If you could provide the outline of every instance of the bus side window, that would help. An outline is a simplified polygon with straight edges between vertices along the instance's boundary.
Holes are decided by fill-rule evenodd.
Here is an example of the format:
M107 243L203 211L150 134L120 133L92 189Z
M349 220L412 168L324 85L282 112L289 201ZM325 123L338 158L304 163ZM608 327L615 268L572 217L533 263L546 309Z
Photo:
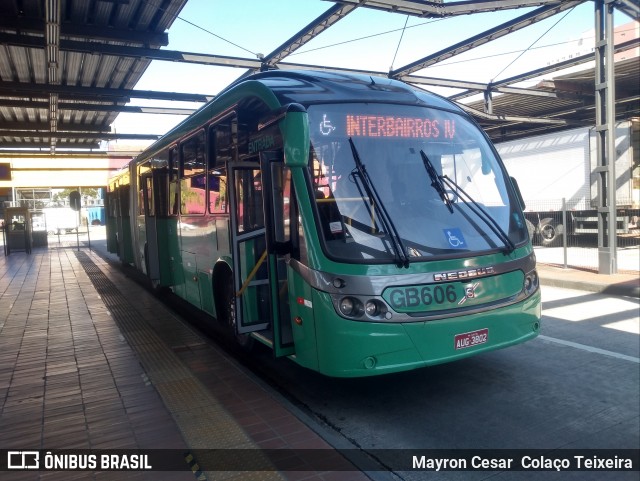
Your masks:
M149 216L155 216L155 210L153 190L153 181L151 175L145 178L146 183L145 188L146 192L145 199L146 200L145 209Z
M210 127L209 134L208 179L208 204L209 212L213 214L223 214L228 212L228 199L227 166L228 162L234 161L236 157L234 137L232 125L234 125L235 115L231 115Z
M209 170L215 169L219 170L226 167L227 163L236 160L237 156L236 149L236 142L233 130L235 116L230 116L211 127L209 137L210 139Z
M144 188L143 184L144 180L145 179L141 177L137 180L139 181L138 198L138 215L145 215L145 209Z
M180 210L181 214L205 214L206 201L205 197L206 189L205 170L206 166L205 151L205 138L204 131L202 130L197 133L180 144L181 157L180 158Z
M179 213L180 202L179 185L179 159L177 153L177 148L173 147L169 153L169 202L170 206L169 215L177 216Z
M291 172L287 167L284 172L283 185L283 223L284 227L283 238L287 240L287 236L291 243L291 257L300 261L303 265L308 265L308 258L305 238L297 201L297 195L291 179Z
M155 215L162 218L166 218L169 213L169 182L168 184L170 174L169 163L169 151L165 150L157 154L152 162L156 165L153 170L153 179L149 187L148 195L151 208L151 215Z
M273 195L272 197L273 207L274 241L285 243L291 240L289 212L290 199L291 195L290 191L291 187L291 174L289 168L283 166L281 162L275 163L270 163Z
M208 183L209 181L208 190L208 196L209 212L213 214L227 213L227 183L226 168L209 171Z
M244 233L259 229L264 227L263 194L263 186L260 169L244 169L237 172L235 179L236 214L238 221L237 227L239 233Z

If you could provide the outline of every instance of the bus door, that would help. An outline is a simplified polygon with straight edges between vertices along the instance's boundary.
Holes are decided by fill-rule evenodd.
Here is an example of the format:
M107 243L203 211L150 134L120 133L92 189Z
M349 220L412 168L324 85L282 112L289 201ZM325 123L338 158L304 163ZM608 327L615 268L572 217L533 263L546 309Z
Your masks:
M116 191L118 210L117 222L118 242L118 256L123 263L128 263L132 264L134 260L132 241L132 233L129 208L130 206L130 184L120 184Z
M139 180L142 184L144 201L144 215L146 238L146 242L144 247L145 269L148 276L152 281L158 281L160 276L159 269L159 261L157 237L156 205L156 196L154 186L156 176L153 171L144 174Z
M293 354L293 345L290 341L283 345L282 340L279 294L282 283L286 284L286 269L279 268L277 256L269 246L267 229L272 223L269 205L265 205L270 187L270 162L276 153L261 153L261 163L257 158L253 161L234 162L229 164L231 213L231 242L234 267L234 288L236 296L235 312L237 334L243 334L255 331L266 331L272 334L273 349L276 356Z
M169 239L172 233L176 232L177 219L170 215L169 204L169 171L165 168L161 168L152 170L153 182L153 191L152 195L153 203L155 226L154 236L156 252L155 257L149 257L155 259L158 272L160 286L166 287L172 285L172 276L171 269Z
M111 189L106 192L105 199L106 226L107 236L107 251L114 254L118 254L117 233L117 198L115 192Z

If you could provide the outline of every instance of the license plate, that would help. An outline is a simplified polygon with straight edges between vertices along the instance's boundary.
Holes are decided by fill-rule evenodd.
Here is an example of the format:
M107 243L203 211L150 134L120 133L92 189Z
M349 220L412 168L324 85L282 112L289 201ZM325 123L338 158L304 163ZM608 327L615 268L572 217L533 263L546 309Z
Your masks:
M488 341L488 329L487 328L469 332L455 335L454 340L454 346L456 350L468 348L483 344Z

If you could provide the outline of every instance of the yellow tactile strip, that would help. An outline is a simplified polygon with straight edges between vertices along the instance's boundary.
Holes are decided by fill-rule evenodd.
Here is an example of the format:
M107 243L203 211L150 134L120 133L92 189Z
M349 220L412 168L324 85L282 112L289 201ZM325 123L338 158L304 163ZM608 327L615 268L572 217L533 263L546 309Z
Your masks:
M154 321L153 306L143 304L134 306L128 300L85 252L77 252L76 256L126 340L137 355L150 381L156 388L176 422L185 440L191 449L256 449L256 466L269 466L269 460L259 458L264 456L255 444L226 410L191 373L169 347L159 337L149 323ZM231 472L209 471L216 466L207 466L207 459L195 459L196 463L208 480L272 480L283 479L276 471L261 471ZM182 343L191 335L195 338L195 334L189 333L185 326L175 320L175 328L180 334ZM146 315L140 314L139 307L148 309ZM166 315L162 322L167 322Z

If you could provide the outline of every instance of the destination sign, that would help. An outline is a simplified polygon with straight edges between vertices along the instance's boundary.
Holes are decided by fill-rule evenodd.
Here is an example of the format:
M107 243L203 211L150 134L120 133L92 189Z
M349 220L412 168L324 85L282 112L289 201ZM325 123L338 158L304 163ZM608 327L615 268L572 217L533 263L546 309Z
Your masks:
M456 128L455 121L451 119L441 119L379 115L358 115L346 114L346 135L349 137L376 137L399 138L411 138L454 139Z

